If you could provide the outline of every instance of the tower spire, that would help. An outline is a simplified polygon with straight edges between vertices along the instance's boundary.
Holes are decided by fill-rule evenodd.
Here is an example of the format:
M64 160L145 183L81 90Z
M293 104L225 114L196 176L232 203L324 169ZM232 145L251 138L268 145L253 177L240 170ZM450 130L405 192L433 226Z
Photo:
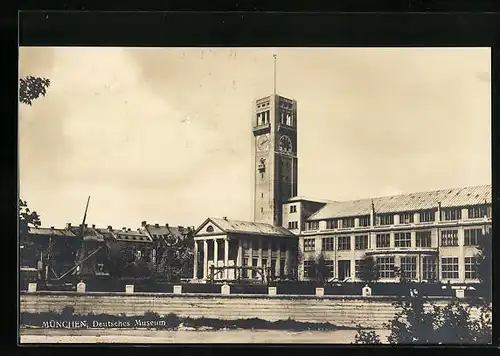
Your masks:
M274 77L273 90L273 94L275 97L276 93L276 61L277 55L275 54L273 54L274 62L274 73L273 71Z

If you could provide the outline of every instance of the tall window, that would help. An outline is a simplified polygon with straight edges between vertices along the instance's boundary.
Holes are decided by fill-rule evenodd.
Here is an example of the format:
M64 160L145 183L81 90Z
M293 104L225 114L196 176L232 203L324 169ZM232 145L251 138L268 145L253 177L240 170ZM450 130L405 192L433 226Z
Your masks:
M309 230L318 230L319 228L319 221L311 221L306 223L306 229Z
M416 261L416 257L401 257L401 268L403 275L407 278L411 279L415 279L416 277L416 269L417 265Z
M433 281L437 280L437 262L436 258L432 257L424 256L422 262L423 272L422 274L424 279L428 281Z
M325 265L328 271L328 277L334 277L334 271L335 267L334 260L325 260Z
M444 230L442 231L441 232L441 246L445 247L448 246L458 246L458 230Z
M357 235L359 236L355 236L355 249L358 250L364 250L368 249L368 235Z
M459 208L446 208L441 211L442 219L443 220L449 221L460 220L461 218L461 209Z
M441 264L442 278L445 279L455 279L459 278L459 270L458 257L447 257L441 259Z
M368 214L367 216L363 216L359 217L359 226L361 227L365 227L370 226L370 217Z
M431 247L431 231L417 231L416 234L416 247Z
M308 252L309 251L315 251L315 239L313 238L307 238L309 239L304 239L304 251Z
M469 207L468 210L468 217L469 219L478 218L484 218L484 217L489 215L488 212L487 206L475 206L473 207Z
M337 220L335 219L329 219L331 220L327 220L326 225L327 225L327 229L336 229L338 227Z
M305 261L304 262L304 277L312 277L313 275L313 271L314 261L307 260Z
M412 213L404 213L400 214L400 224L406 224L413 223L414 221L414 214Z
M465 278L468 279L476 279L478 278L477 271L478 263L478 259L475 257L465 257Z
M392 214L382 214L378 216L379 218L379 225L393 225L394 223L394 215Z
M420 212L420 222L434 222L435 220L435 211L433 210L425 210Z
M377 257L376 262L378 267L379 275L380 278L393 278L394 276L394 257L393 257L387 256L389 257Z
M390 234L386 233L387 234L377 234L376 237L376 247L379 248L389 248L390 246Z
M477 246L478 244L479 239L482 234L482 230L480 229L468 229L464 230L464 245L467 246Z
M350 228L354 227L354 218L343 218L342 221L342 227L345 228Z
M396 233L395 236L395 247L411 247L411 233L409 232L402 232L400 233Z
M351 248L351 236L338 236L338 250L350 250Z
M327 237L322 239L322 250L325 251L333 251L334 249L334 238L332 237Z

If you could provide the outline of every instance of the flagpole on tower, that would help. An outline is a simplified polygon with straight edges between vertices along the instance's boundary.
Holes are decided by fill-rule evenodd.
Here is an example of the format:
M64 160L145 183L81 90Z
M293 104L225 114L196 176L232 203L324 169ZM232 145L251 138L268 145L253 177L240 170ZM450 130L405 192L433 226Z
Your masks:
M273 93L275 97L276 94L276 61L277 55L275 54L273 55L274 61L274 78Z

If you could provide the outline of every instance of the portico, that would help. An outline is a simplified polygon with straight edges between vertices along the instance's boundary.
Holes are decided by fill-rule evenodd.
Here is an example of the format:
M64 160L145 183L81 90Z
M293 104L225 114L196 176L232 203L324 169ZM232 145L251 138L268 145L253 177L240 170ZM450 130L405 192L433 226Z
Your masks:
M297 242L295 236L286 229L266 224L224 219L209 218L195 231L194 264L193 279L210 280L210 267L262 267L270 272L273 277L290 277L294 270ZM220 280L249 279L256 279L260 278L255 271L245 269L241 270L241 275L238 275L239 268L226 269L214 275L214 279Z

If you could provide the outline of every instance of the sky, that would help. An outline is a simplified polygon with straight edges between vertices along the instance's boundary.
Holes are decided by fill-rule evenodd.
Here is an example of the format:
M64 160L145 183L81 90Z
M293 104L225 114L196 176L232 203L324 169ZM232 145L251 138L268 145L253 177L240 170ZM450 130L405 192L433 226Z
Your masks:
M130 48L108 47L20 47L19 74L50 78L51 84L46 96L35 100L32 106L19 103L19 195L41 216L42 226L62 227L68 222L81 223L87 198L91 197L86 223L105 226L138 228L142 222L198 227L208 216L252 221L253 217L253 188L252 115L253 101L273 93L273 54L277 55L276 76L277 94L298 100L298 195L340 201L430 190L491 184L491 69L489 48Z

